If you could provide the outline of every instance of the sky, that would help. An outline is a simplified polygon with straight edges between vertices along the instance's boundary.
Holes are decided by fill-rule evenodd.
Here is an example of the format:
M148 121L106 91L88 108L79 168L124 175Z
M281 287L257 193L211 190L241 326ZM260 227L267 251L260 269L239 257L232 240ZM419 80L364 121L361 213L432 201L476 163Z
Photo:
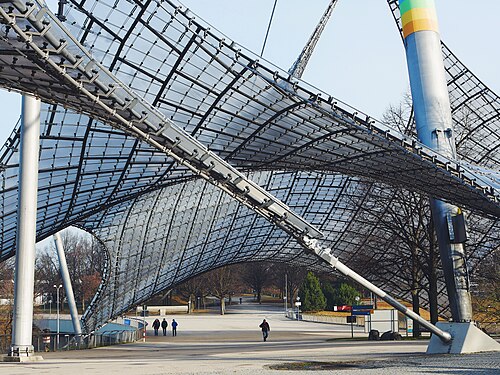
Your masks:
M334 97L376 118L380 118L389 105L398 103L409 88L404 48L388 6L385 0L339 1L303 76L303 80ZM489 87L500 94L500 81L498 73L500 65L499 31L497 18L500 13L500 0L436 0L441 36L453 52ZM274 0L180 0L191 11L239 44L256 53L260 54ZM274 17L264 55L265 59L286 70L292 65L311 34L330 0L278 0ZM20 112L20 95L0 89L0 108L3 120L0 129L0 143L3 144L18 120ZM49 7L53 8L57 1L49 0Z

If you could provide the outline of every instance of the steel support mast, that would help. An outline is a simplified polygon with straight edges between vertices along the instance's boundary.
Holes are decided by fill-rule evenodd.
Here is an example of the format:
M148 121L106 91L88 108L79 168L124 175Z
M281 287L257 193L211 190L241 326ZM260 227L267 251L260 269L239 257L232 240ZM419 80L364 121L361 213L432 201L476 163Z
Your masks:
M446 157L452 159L456 159L456 152L450 103L445 73L436 11L433 0L400 0L399 3L402 20L404 41L418 137L421 142ZM431 208L437 234L452 316L455 322L468 322L472 320L471 296L469 290L467 267L464 245L465 239L456 231L464 232L464 225L458 224L459 228L455 225L461 215L461 211L459 207L437 199L431 199Z
M324 13L310 38L297 59L289 70L288 72L292 77L300 79L302 76L305 69L314 50L316 45L319 40L324 29L329 20L338 0L331 0L327 8Z
M17 357L22 361L21 357L28 357L33 356L34 350L32 343L35 255L38 178L40 118L40 99L25 94L22 99L22 113L20 137L19 184L16 246L14 291L14 303L12 337L12 342L8 357Z
M80 321L78 317L78 313L74 297L74 295L70 277L68 269L62 241L60 233L57 233L53 236L58 256L60 272L62 277L63 283L65 290L74 329L76 335L81 337L82 331Z

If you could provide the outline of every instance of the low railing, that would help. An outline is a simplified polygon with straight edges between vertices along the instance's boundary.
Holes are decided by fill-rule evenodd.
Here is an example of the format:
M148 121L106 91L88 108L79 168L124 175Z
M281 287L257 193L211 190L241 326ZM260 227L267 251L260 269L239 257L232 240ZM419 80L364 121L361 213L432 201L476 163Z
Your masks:
M285 314L285 315L288 319L297 320L302 320L302 312L298 312L297 310L287 310Z
M35 352L43 352L86 349L134 342L142 337L142 330L116 330L112 331L108 331L79 336L65 334L49 333L42 333L31 336ZM11 345L11 335L0 335L0 352L7 354Z
M297 318L297 310L292 311L291 309L286 312L286 317L293 320L301 320L311 322L332 324L351 325L347 321L347 316L332 316L311 314L300 312L298 319ZM364 325L364 317L357 317L355 325L360 326Z
M148 305L146 311L146 316L157 315L163 316L168 314L177 313L189 313L189 305L185 305L163 306L154 306ZM143 306L136 306L136 313L143 317L144 313Z

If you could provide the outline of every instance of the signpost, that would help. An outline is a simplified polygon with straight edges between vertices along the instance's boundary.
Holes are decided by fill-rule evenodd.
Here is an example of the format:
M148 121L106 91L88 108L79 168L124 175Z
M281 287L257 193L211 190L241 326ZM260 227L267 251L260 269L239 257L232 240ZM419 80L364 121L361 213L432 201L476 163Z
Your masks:
M334 306L334 311L343 312L348 312L352 311L352 306L346 305L338 305Z
M369 316L372 312L373 314L373 305L352 305L354 306L350 306L351 314L352 315L347 317L347 322L351 324L351 337L354 338L353 329L353 325L356 321L356 316Z
M369 310L373 310L373 305L353 305L352 307L352 311L358 311Z
M406 335L407 337L411 334L412 336L413 332L413 321L412 319L407 317L407 322L406 320L407 326L407 331Z

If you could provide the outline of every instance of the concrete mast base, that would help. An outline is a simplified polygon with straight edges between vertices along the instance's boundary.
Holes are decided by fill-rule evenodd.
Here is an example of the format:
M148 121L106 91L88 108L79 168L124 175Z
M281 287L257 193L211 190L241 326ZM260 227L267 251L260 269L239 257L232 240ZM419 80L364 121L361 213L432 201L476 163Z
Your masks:
M460 354L493 351L500 351L500 343L499 343L478 328L471 322L466 323L444 322L438 322L436 326L452 335L452 340L445 344L440 338L435 335L432 336L427 349L427 354Z

